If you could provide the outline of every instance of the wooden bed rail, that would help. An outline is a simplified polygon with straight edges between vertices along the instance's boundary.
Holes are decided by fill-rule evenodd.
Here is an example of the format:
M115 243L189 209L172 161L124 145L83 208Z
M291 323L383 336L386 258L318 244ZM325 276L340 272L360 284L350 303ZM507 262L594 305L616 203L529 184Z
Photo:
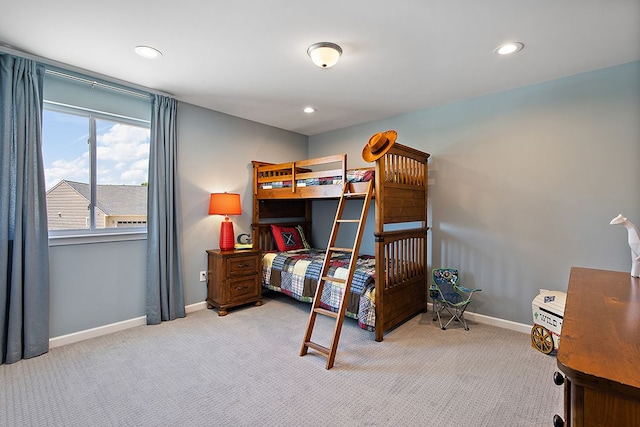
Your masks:
M416 228L418 229L402 230L380 233L375 234L376 242L381 243L380 247L384 252L383 254L385 262L384 269L384 288L389 289L403 284L404 282L424 277L427 274L425 262L427 232L428 228Z
M287 181L291 181L291 185L290 192L295 193L298 180L327 177L330 176L341 176L342 182L346 182L346 154L340 154L292 162L277 164L273 164L264 162L252 161L254 168L254 195L258 193L260 185L274 182Z

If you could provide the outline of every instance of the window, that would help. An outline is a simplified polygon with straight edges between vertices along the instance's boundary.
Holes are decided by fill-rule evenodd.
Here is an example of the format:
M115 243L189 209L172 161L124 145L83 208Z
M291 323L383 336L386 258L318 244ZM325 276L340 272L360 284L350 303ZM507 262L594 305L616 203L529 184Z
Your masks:
M147 181L149 146L149 127L104 117L66 106L62 108L46 105L43 117L43 153L47 194L49 230L94 229L128 226L146 226Z
M43 153L47 199L47 212L50 235L66 234L61 230L73 230L77 233L103 231L127 228L144 230L146 225L147 187L150 131L148 117L133 117L120 114L129 112L126 107L130 102L131 95L120 95L120 101L104 89L97 92L93 86L89 93L76 86L87 81L76 78L69 82L60 82L60 75L54 74L55 79L45 77L45 102L43 114ZM144 102L144 114L150 115L150 106L148 96ZM94 109L106 105L108 111ZM60 94L64 94L63 102L59 102ZM48 83L52 83L47 93Z

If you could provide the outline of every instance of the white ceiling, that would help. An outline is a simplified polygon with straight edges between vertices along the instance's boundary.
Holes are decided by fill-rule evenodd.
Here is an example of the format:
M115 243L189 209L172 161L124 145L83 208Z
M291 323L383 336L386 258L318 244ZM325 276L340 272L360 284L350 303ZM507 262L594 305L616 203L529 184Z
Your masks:
M640 59L640 0L399 0L223 0L112 0L100 3L83 0L0 0L0 45L173 95L181 101L307 135L315 134L464 99L624 63ZM321 69L312 64L305 50L318 40L338 43L345 53L333 69ZM512 57L498 57L492 50L505 41L522 41L526 48ZM140 44L153 46L163 52L162 59L151 61L137 56L132 49ZM301 112L307 104L318 109L311 115Z

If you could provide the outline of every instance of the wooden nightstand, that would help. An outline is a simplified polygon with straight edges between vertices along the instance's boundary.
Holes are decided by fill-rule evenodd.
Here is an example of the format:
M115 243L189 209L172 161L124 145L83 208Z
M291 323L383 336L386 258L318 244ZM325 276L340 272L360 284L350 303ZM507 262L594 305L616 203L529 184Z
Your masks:
M219 316L226 316L228 308L254 302L257 306L262 305L261 284L261 250L222 251L218 250L207 250L208 258L207 303L208 308L217 307Z

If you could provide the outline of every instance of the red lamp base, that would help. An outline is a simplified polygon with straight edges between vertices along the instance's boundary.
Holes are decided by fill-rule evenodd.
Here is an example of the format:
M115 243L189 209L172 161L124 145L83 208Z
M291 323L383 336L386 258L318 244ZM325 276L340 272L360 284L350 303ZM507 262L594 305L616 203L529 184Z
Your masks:
M220 250L225 251L233 250L234 248L235 240L233 227L233 223L232 223L227 216L221 224L220 235L220 240L219 244Z

